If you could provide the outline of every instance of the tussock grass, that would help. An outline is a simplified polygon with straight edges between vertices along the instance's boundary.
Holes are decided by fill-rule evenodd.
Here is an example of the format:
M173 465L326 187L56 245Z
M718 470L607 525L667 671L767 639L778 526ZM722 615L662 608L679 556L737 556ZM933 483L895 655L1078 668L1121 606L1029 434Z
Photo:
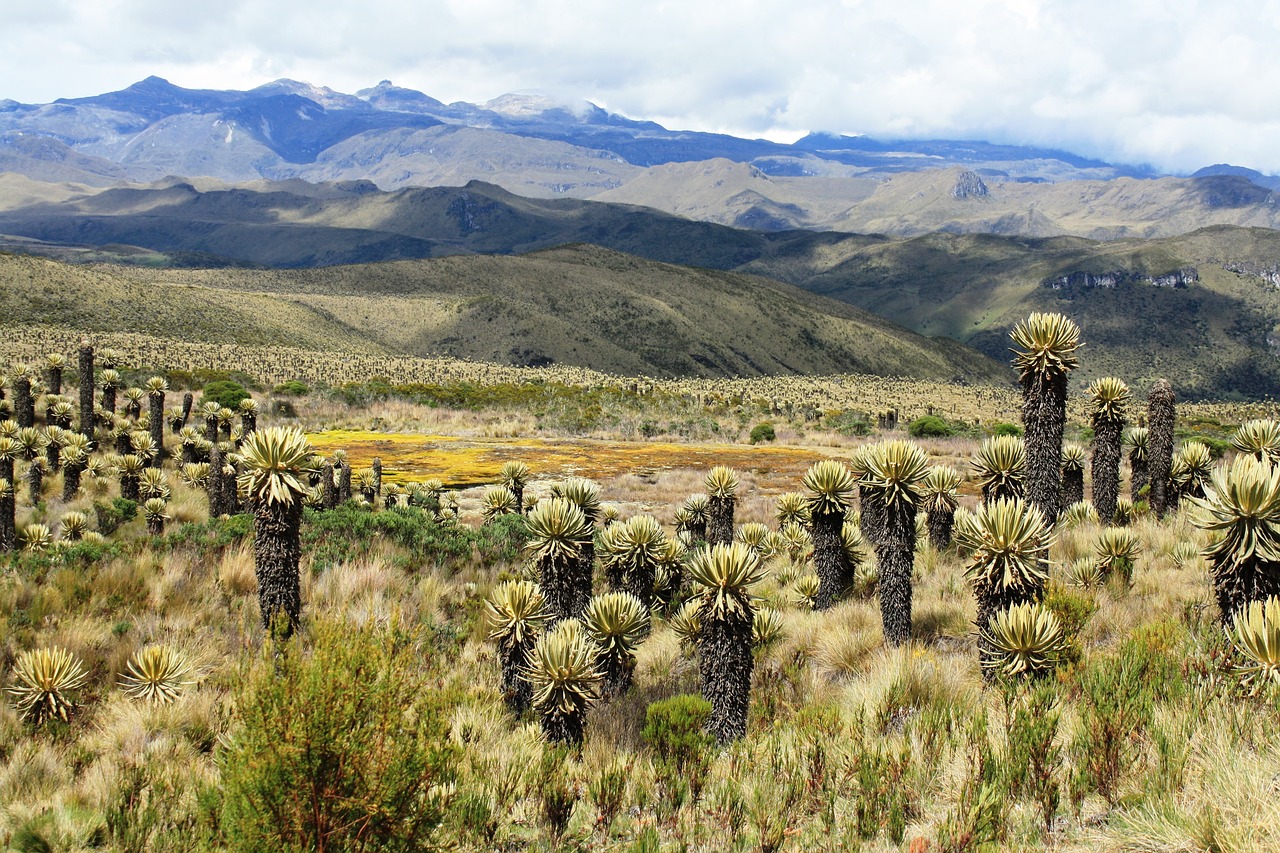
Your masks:
M415 631L417 661L434 660L428 687L440 704L442 736L454 751L454 800L443 829L461 850L584 848L624 851L646 838L701 849L768 848L781 836L781 849L907 849L918 839L935 848L971 805L972 792L987 784L998 801L998 845L1008 849L1267 849L1278 825L1268 786L1278 758L1274 697L1247 697L1236 691L1203 560L1175 560L1184 543L1205 544L1183 511L1162 521L1140 515L1131 526L1142 545L1131 583L1068 591L1058 605L1086 613L1071 660L1048 680L1062 714L1053 742L1062 749L1054 780L1061 798L1047 831L1029 794L1009 787L1018 743L1012 721L1021 693L983 682L977 660L973 603L960 554L921 545L916 554L913 641L900 649L884 647L877 599L850 597L824 613L802 610L790 601L795 577L814 569L775 558L754 593L781 613L782 637L756 654L748 737L732 747L708 751L698 790L682 794L643 733L646 711L656 701L701 690L698 660L660 616L638 651L633 689L590 710L582 752L563 756L542 745L536 720L512 715L502 703L497 650L485 637L481 603L498 582L526 571L519 549L477 529L479 485L465 491L459 527L437 527L414 509L406 528L365 529L369 511L346 507L327 517L309 510L302 573L304 617L296 649L313 655L316 620L334 619L347 630ZM93 681L67 723L35 729L0 702L0 836L11 844L38 837L55 849L85 847L95 836L120 849L218 848L207 792L221 783L220 757L241 736L245 677L270 660L259 618L249 523L207 521L207 498L173 479L175 519L164 537L150 538L136 519L112 537L119 547L73 564L20 556L0 578L0 687L18 652L57 644L83 658ZM667 463L601 476L602 497L628 516L652 512L670 532L675 507L704 488L707 460L739 462L737 520L774 526L775 495L798 488L804 468L773 465L778 456L844 458L861 442L813 427L799 445L673 444ZM1075 780L1086 736L1105 714L1084 698L1087 678L1114 671L1126 654L1146 668L1132 686L1142 710L1110 804L1091 782ZM531 439L486 438L523 421L401 402L362 411L330 398L301 406L303 422L431 421L454 442L500 447L509 459ZM170 644L192 657L203 678L172 705L129 701L115 685L129 657L150 643ZM1092 556L1098 524L1061 528L1051 554L1051 600L1071 559ZM589 444L567 435L566 453L604 447L622 459L663 458L668 442L606 440ZM50 491L42 508L19 502L19 517L49 521L119 494L113 481L101 495L64 504ZM934 458L966 470L973 437L930 440ZM531 492L544 495L561 472L536 465ZM562 829L547 817L561 794L573 805ZM415 436L367 432L369 441L412 444ZM962 504L974 506L971 480L962 489ZM544 433L534 446L552 446L557 436ZM344 697L364 684L354 672ZM155 809L136 807L141 789ZM388 473L405 474L383 454Z

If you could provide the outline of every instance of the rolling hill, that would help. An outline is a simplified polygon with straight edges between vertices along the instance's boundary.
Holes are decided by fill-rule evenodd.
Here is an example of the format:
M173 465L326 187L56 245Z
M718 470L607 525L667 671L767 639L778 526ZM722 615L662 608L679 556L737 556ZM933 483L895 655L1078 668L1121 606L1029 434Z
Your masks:
M278 267L304 267L472 253L517 253L582 241L662 261L728 269L754 258L769 241L767 235L677 217L644 208L567 199L530 199L478 181L462 187L415 188L382 193L368 181L314 185L299 180L233 187L212 182L194 183L175 179L144 187L118 187L101 190L50 192L51 199L20 207L0 205L0 234L17 235L55 243L87 245L127 244L165 252L203 252L247 263Z
M1079 324L1087 344L1075 382L1080 385L1099 375L1115 374L1142 388L1161 375L1170 379L1182 396L1260 398L1280 394L1280 231L1220 226L1166 239L1099 242L1073 238L1026 239L979 235L932 234L907 240L870 242L860 237L818 244L793 243L792 252L751 262L739 269L772 276L851 303L929 335L949 336L999 359L1007 357L1008 329L1033 310L1064 312Z
M46 324L97 332L142 331L167 338L390 354L441 355L516 365L567 364L623 375L707 377L852 373L1002 384L1012 381L1008 368L950 340L927 339L846 304L759 277L657 263L582 244L515 257L475 256L298 270L176 269L68 264L31 256L0 255L0 297L6 306L4 325Z
M816 174L804 177L772 176L751 165L718 160L654 166L615 188L592 194L592 200L642 205L692 219L757 230L778 231L799 228L856 233L880 233L906 237L938 232L1040 237L1075 235L1099 240L1169 237L1217 224L1280 228L1280 209L1275 193L1238 174L1215 174L1192 178L1164 177L1156 179L1118 178L1053 182L1019 182L956 167L913 171L871 178Z
M214 182L167 181L148 187L119 187L103 190L37 184L10 176L4 179L25 201L0 205L0 232L26 237L9 243L11 250L86 260L116 259L136 265L306 267L465 255L524 254L571 244L591 244L657 262L764 276L857 306L927 336L951 338L1004 361L1008 328L1031 310L1063 310L1080 322L1090 346L1079 381L1110 372L1139 384L1157 375L1168 375L1183 396L1280 395L1280 369L1273 342L1280 339L1280 234L1272 229L1216 226L1166 238L1094 240L1070 236L1029 237L940 232L910 238L804 230L765 232L687 219L642 207L569 199L529 199L486 184L381 192L368 181L314 185L299 181L230 186ZM457 354L505 360L521 357L476 342ZM720 371L752 371L746 362L722 354L707 357ZM676 362L648 367L618 356L626 371L676 370ZM568 351L532 348L530 353L560 360L572 357ZM629 286L640 287L654 268L645 266ZM917 173L902 179L925 183L929 173Z

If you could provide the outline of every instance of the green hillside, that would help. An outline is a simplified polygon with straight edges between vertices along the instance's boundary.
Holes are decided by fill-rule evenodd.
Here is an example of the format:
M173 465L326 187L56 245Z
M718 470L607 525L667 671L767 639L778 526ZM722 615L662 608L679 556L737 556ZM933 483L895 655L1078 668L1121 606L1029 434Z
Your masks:
M300 270L158 269L112 265L74 265L24 256L0 255L0 296L7 308L4 324L47 324L91 331L142 331L179 339L423 356L439 354L482 361L524 365L567 364L623 375L726 377L790 374L863 373L951 381L1008 383L1009 369L949 340L929 340L851 306L759 277L656 263L591 246L573 246L521 256L472 256Z
M360 332L309 307L271 294L233 291L204 285L180 271L167 271L161 275L145 276L138 269L126 267L71 265L41 258L0 253L0 300L6 308L0 316L1 326L51 325L92 332L136 332L171 338L222 343L271 344L308 349L344 349L364 353L386 353L385 349Z
M1280 269L1280 231L1219 226L1166 240L1098 242L1074 238L1027 239L977 235L934 234L903 241L852 238L759 260L741 268L791 281L815 292L855 304L925 334L953 337L999 359L1007 357L1009 327L1032 310L1061 311L1081 325L1089 351L1076 382L1084 383L1096 375L1115 374L1141 386L1160 376L1169 377L1183 396L1268 396L1280 393L1280 361L1274 347L1280 322L1280 291L1264 276ZM1181 270L1190 279L1175 286L1158 286L1152 280L1171 281ZM1048 283L1065 277L1068 283L1055 289Z
M940 345L845 332L840 319L876 324L866 313L843 314L828 302L807 305L822 317L736 306L746 284L706 270L732 271L768 277L867 310L929 337L948 337L1005 362L1008 328L1032 310L1066 311L1082 326L1091 354L1076 381L1111 372L1138 384L1167 375L1183 397L1279 396L1280 368L1271 342L1280 338L1280 231L1222 225L1156 240L1095 240L1070 236L1023 237L941 232L908 238L812 231L760 232L693 221L646 208L568 199L528 199L482 183L382 193L368 183L312 185L297 181L242 187L172 181L161 185L93 191L68 187L44 195L27 185L18 188L28 202L0 210L0 231L54 244L9 241L13 249L84 261L114 259L136 266L313 268L380 261L405 261L350 284L351 272L310 272L279 285L287 292L303 281L327 282L288 310L318 313L316 323L281 321L297 337L355 334L363 344L419 354L433 352L518 363L565 362L629 373L716 375L856 370L938 377L984 373L962 355L953 371ZM194 269L189 279L205 287L260 291L272 276L240 277ZM396 281L416 320L406 325L368 292ZM591 244L633 256L624 261L583 260L591 253L539 254L568 244ZM764 305L783 292L790 307L800 296L756 281L751 300ZM1131 182L1153 212L1164 184ZM936 187L917 202L950 206L956 200ZM640 259L705 268L672 272L655 263L628 271ZM272 335L251 318L237 334ZM1152 284L1185 270L1179 287ZM525 264L509 267L507 255L526 253ZM1079 217L1092 201L1081 197Z

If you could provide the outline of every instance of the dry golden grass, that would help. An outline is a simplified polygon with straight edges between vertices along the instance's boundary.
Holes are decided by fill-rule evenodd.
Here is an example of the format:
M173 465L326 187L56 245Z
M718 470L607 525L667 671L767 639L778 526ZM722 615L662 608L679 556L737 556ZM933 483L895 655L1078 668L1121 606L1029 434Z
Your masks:
M697 660L660 618L638 651L634 690L591 711L585 748L562 764L567 783L578 798L564 842L599 850L631 850L645 830L655 830L665 847L756 849L787 801L786 780L814 778L814 741L821 742L830 778L830 825L815 798L788 807L783 849L901 849L922 838L934 849L970 775L969 725L985 713L990 760L1003 761L1009 748L1002 691L983 684L972 623L976 613L960 554L920 546L916 558L913 643L902 649L884 648L877 600L848 600L821 614L799 610L777 571L812 572L777 561L755 592L782 612L782 639L758 653L748 739L712 756L700 798L664 812L660 763L641 738L645 709L655 700L700 689ZM81 657L95 678L70 726L55 735L23 724L6 702L0 709L0 840L32 828L55 849L78 849L103 830L106 813L137 780L164 794L161 821L177 827L197 818L196 791L218 781L217 745L236 733L236 686L263 646L252 554L247 539L215 549L153 543L135 520L121 530L125 551L86 569L55 566L39 578L12 571L0 578L0 683L20 650L57 644ZM647 511L669 527L674 510L691 493L702 492L709 464L731 464L741 475L736 520L772 525L775 495L795 489L812 458L845 458L861 440L817 430L782 432L772 447L527 436L519 417L391 403L364 410L315 399L299 407L302 423L367 427L372 418L423 431L348 433L353 464L381 454L390 479L438 476L456 463L461 484L491 481L502 459L523 458L535 468L534 494L568 472L592 474L625 517ZM1156 705L1114 810L1091 793L1078 821L1067 803L1066 758L1056 828L1045 834L1028 799L1009 796L1000 848L1023 849L1269 849L1280 832L1270 787L1280 742L1273 706L1199 683L1196 689ZM304 617L332 614L350 623L436 624L458 631L459 645L437 687L457 698L449 718L450 740L458 745L459 789L483 795L497 817L492 839L450 828L462 850L551 847L541 812L538 772L544 753L535 722L510 716L500 701L497 655L475 614L498 579L520 573L522 560L485 566L474 554L435 572L428 558L378 537L366 549L325 565L303 558ZM1132 525L1143 545L1130 588L1116 584L1077 595L1098 605L1078 637L1086 666L1112 655L1137 634L1172 625L1187 644L1171 646L1190 671L1202 662L1193 648L1221 643L1203 561L1175 564L1177 543L1204 541L1183 512L1159 522L1142 516ZM171 644L191 655L205 677L172 707L138 706L113 687L130 655L152 642ZM873 754L910 757L895 788L912 795L900 843L882 827L858 837L859 775ZM590 786L617 766L627 769L622 812L603 828ZM1090 554L1099 527L1087 524L1061 531L1052 552L1054 578L1071 559ZM1062 671L1059 743L1068 750L1079 737L1084 713L1073 689L1075 670ZM965 472L976 441L960 438L926 441L931 457ZM19 504L19 518L55 521L69 509L91 510L88 495L64 506L51 488L43 508ZM205 497L175 482L174 515L203 522ZM1156 735L1185 744L1185 766L1177 773L1164 766ZM394 460L402 446L412 461L428 442L435 456L418 469ZM464 494L464 525L477 524L475 488ZM1231 675L1221 661L1213 671L1224 684ZM971 481L963 491L965 505L975 502Z

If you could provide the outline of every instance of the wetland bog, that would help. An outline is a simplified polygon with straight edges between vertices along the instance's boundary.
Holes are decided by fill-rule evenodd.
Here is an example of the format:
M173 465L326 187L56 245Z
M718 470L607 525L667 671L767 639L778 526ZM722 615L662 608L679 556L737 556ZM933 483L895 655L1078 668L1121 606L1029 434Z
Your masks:
M537 479L576 476L604 481L625 474L648 476L684 468L705 470L717 464L768 476L780 483L798 482L807 467L825 456L846 457L853 448L825 447L820 450L789 446L631 441L579 438L513 438L391 433L351 430L330 430L307 435L318 453L328 455L338 448L345 449L354 469L369 467L375 457L381 458L387 482L405 482L432 477L441 479L447 487L459 489L495 482L504 462L515 460L528 463Z

